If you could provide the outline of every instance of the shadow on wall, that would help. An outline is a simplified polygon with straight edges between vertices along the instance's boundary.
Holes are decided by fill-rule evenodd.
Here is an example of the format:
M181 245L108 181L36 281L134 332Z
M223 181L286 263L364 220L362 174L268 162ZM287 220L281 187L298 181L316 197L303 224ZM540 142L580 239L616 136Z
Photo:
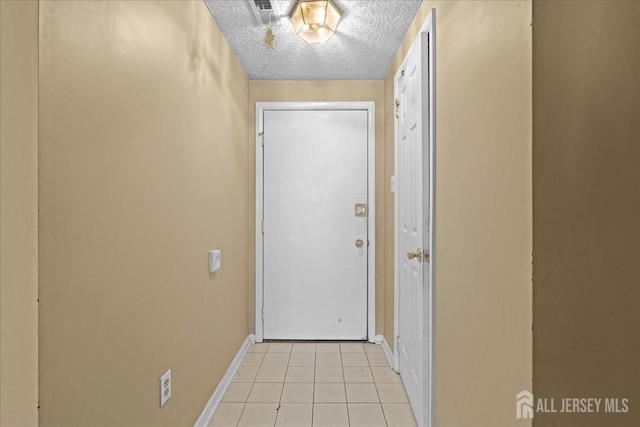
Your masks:
M221 81L220 68L220 64L216 64L216 60L223 61L222 68L228 60L228 55L216 55L209 47L202 31L197 10L194 8L193 12L194 20L193 18L194 25L191 25L192 31L191 36L187 40L187 47L186 51L188 59L187 69L194 74L194 88L198 88L205 85L210 76L215 81ZM185 34L188 34L188 28L186 28Z
M185 41L186 67L193 79L191 87L193 91L205 90L208 92L204 96L212 96L216 93L223 94L223 98L231 101L216 115L211 115L211 120L222 123L232 123L247 107L248 99L233 91L230 79L246 79L246 75L224 75L222 71L230 69L233 62L237 61L223 36L213 39L209 37L205 29L212 25L218 26L209 13L199 13L197 9L204 5L197 2L190 2L189 5L192 18L188 22L178 23L182 28L184 34L189 34ZM242 141L242 143L249 143L249 141ZM234 160L231 164L238 164ZM206 22L202 20L209 20L212 22Z

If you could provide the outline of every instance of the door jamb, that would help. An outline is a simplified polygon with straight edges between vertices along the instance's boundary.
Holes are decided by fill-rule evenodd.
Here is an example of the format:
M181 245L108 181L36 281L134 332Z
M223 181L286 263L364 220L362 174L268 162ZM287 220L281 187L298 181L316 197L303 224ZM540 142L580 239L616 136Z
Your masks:
M255 141L255 285L254 289L255 301L255 342L263 342L263 236L262 232L263 216L263 148L263 115L265 111L272 110L306 111L321 110L366 110L368 117L368 134L367 161L368 173L367 177L368 185L368 221L367 228L369 244L368 248L367 277L367 329L369 342L375 342L375 274L376 270L375 241L376 211L375 202L375 102L256 102Z
M424 386L428 394L423 411L424 420L418 420L420 425L427 427L434 425L434 376L433 372L434 364L434 323L435 315L434 311L435 303L435 261L436 257L435 244L435 205L436 129L436 118L435 79L436 65L435 61L436 41L436 9L432 8L407 53L411 51L416 39L420 37L425 33L429 33L429 41L426 54L429 60L429 68L428 85L429 89L428 106L429 137L428 146L430 156L429 203L429 237L428 248L430 256L430 293L427 304L423 304L423 324L424 330L428 335L428 340L424 344L423 355L428 354L430 359L424 365ZM398 333L398 282L399 278L398 269L399 262L398 241L398 202L397 181L396 177L398 172L398 130L394 120L394 173L392 180L394 191L394 320L393 367L395 371L399 372L399 362L397 341ZM397 92L394 75L394 98Z

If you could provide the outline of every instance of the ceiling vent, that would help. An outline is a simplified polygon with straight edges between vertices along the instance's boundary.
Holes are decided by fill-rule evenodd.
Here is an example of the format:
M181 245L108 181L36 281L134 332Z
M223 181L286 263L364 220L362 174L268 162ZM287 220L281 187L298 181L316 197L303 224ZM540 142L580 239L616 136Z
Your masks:
M247 0L248 4L254 15L256 19L257 25L278 25L279 17L274 9L270 0Z

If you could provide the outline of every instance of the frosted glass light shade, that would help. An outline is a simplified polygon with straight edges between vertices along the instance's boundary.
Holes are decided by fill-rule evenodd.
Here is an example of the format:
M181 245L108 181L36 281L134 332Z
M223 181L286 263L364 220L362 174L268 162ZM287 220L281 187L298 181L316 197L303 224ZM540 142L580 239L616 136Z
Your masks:
M303 39L309 43L324 43L335 33L339 21L341 17L340 13L331 0L310 0L308 1L300 0L294 9L291 15L291 20L297 34Z

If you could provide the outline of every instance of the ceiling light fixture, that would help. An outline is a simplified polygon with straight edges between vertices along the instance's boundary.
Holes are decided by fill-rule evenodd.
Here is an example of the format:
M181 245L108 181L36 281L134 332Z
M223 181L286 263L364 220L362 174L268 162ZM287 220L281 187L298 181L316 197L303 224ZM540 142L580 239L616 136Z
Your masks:
M299 0L291 15L291 20L297 34L303 39L309 43L325 43L335 32L341 15L334 3L330 0L308 0L310 1Z

